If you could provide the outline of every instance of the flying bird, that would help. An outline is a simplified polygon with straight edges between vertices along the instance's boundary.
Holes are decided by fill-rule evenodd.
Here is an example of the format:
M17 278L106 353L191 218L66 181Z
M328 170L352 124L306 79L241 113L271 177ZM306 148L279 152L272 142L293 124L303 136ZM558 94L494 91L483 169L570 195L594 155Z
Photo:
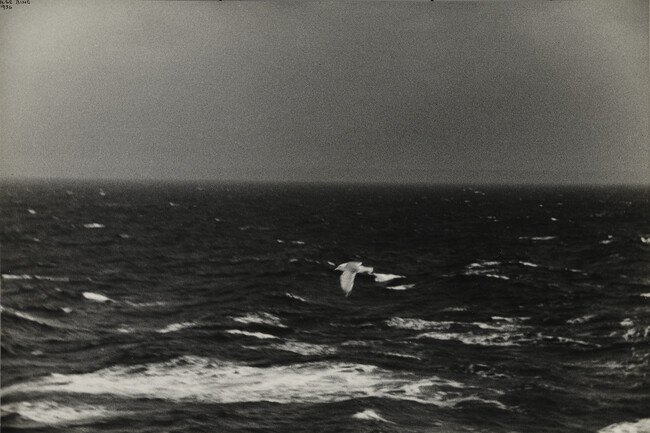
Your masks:
M342 271L340 278L340 285L346 296L349 296L353 288L354 280L357 273L372 274L374 269L371 267L364 267L361 262L348 262L339 265L335 270Z

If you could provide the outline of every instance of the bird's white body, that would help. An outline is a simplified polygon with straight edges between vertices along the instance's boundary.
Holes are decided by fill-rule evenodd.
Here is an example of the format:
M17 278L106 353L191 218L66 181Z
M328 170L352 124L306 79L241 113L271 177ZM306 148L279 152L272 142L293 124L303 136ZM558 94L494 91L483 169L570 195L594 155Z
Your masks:
M353 287L355 277L357 273L373 274L373 267L364 267L361 262L348 262L339 265L335 270L342 271L340 278L341 287L344 292L347 298L350 294Z

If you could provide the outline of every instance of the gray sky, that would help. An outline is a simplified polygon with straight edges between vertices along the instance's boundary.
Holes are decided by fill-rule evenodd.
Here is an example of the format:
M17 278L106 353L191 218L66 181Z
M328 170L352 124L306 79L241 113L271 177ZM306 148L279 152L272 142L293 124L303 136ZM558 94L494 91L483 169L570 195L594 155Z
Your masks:
M15 5L11 11L0 11L0 126L1 176L79 178L430 182L650 183L648 132L648 0L532 2L89 2L32 0L31 5Z

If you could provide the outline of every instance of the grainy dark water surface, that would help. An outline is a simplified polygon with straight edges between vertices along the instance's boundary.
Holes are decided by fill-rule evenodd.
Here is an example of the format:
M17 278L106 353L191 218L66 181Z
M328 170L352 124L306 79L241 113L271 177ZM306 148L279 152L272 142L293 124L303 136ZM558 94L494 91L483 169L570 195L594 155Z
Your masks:
M133 432L579 432L648 431L650 424L650 198L648 188L541 188L373 187L264 185L64 183L3 183L2 191L2 427L8 431ZM374 267L380 281L360 274L348 299L340 290L334 266L352 259Z

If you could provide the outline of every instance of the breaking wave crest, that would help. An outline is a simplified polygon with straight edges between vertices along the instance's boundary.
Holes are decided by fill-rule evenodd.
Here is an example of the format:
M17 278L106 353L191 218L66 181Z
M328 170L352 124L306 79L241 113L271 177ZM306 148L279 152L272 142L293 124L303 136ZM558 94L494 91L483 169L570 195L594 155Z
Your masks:
M606 427L598 431L598 433L645 433L650 431L650 418L646 418L633 422L625 422L613 424Z
M272 314L264 312L259 312L255 313L250 313L243 316L232 318L236 322L246 324L257 324L283 328L287 328L287 326L283 324L280 318Z
M107 394L121 397L163 399L174 401L193 401L213 403L257 402L262 401L280 403L326 403L373 397L412 401L439 406L453 407L461 401L476 400L502 407L501 402L484 399L460 383L435 377L420 378L411 373L398 373L371 365L337 362L321 362L265 367L257 367L231 362L192 356L184 356L165 362L131 366L118 366L83 374L55 374L36 380L7 387L4 391L5 396L27 393L60 393L94 395ZM100 414L99 409L94 409L86 415Z
M110 411L102 406L93 406L84 404L75 406L65 406L53 401L40 401L32 402L22 401L14 403L3 404L3 415L9 415L14 414L18 415L22 418L28 419L39 424L50 425L65 425L80 424L99 419L106 418L118 415L117 412Z

